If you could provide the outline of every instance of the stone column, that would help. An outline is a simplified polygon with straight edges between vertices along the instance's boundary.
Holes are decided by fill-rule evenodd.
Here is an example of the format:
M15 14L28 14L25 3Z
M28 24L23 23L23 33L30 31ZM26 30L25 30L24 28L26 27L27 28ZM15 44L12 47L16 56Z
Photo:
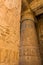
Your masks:
M37 29L39 41L40 51L41 58L42 60L42 65L43 65L43 14L38 17L38 22Z
M19 63L19 52L20 38L20 19L21 5L21 0L0 0L0 65L18 65Z
M20 50L20 65L41 65L41 61L40 56L38 42L36 32L34 23L35 21L33 15L30 10L29 8L28 11L23 14L22 16L22 20L21 23L22 21L21 28L21 41L20 45L21 43Z

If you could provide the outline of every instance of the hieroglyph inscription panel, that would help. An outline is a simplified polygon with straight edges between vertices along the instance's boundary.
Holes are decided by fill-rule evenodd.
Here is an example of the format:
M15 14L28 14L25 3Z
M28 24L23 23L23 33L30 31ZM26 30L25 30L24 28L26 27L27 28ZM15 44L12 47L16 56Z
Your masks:
M0 0L0 65L18 65L19 57L19 49L20 35L20 18L21 4L21 0Z

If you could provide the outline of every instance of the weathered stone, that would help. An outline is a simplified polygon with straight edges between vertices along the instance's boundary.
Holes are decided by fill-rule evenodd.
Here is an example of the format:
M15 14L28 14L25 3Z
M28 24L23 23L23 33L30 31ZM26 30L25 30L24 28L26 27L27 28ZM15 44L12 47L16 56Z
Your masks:
M19 52L20 38L20 18L21 4L21 0L0 0L0 65L18 65L19 63Z
M20 65L41 65L41 60L39 50L37 37L34 23L34 18L30 10L27 12L26 11L22 17L21 31L21 44L20 48L21 46L20 51Z
M43 14L39 16L38 19L37 31L38 35L39 41L40 53L42 61L42 65L43 65Z

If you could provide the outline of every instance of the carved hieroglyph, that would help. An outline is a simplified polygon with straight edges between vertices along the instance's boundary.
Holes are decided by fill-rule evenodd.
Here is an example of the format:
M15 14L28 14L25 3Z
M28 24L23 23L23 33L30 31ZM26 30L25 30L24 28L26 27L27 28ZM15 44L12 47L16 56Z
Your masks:
M0 0L0 65L18 65L19 59L19 48L20 34L20 18L21 4L21 0Z
M18 0L5 0L4 4L6 4L4 5L10 9L16 7L18 7L19 3L18 4Z

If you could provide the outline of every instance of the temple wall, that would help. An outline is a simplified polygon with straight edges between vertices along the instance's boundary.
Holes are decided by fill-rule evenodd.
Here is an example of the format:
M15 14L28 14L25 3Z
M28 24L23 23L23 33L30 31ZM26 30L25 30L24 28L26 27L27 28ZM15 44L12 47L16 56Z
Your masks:
M19 52L20 38L20 20L21 6L21 0L0 0L0 65L18 65L19 63Z

